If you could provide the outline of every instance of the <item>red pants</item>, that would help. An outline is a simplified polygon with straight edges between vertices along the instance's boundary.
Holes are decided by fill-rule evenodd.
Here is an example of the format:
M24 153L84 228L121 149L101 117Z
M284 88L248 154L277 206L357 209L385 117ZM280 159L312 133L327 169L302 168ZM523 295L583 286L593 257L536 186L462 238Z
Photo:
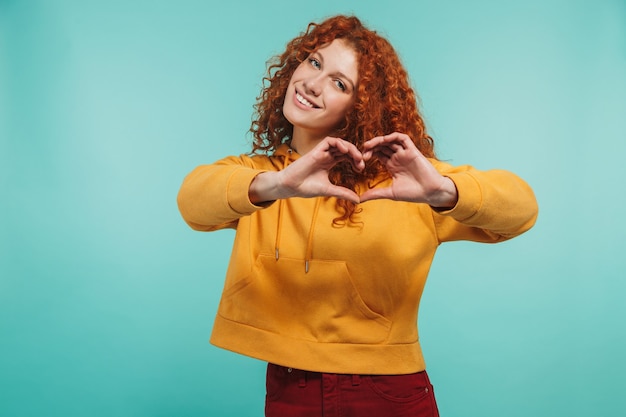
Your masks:
M267 387L265 417L438 417L439 415L432 386L425 371L407 375L352 375L319 373L305 371L269 364L267 371Z

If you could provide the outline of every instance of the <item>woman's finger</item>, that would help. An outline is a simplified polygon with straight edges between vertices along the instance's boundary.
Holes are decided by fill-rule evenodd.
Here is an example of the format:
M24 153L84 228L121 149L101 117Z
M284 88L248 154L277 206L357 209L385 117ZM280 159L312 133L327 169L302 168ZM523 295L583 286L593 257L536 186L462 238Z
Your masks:
M358 171L364 170L365 164L362 154L354 144L339 138L328 137L324 140L327 144L329 154L336 160L348 160L354 168Z

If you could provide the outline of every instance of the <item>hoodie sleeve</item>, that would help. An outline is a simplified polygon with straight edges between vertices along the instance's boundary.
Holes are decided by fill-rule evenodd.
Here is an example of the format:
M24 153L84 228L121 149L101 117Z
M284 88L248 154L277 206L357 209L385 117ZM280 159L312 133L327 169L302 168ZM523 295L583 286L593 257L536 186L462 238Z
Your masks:
M534 193L528 184L519 177L509 171L499 170L480 171L470 166L463 166L455 167L439 161L432 161L441 174L448 177L454 182L458 192L458 202L454 208L444 211L433 211L438 238L440 242L456 240L471 240L485 242L497 242L509 239L528 231L535 223L538 215L538 206Z
M263 207L255 205L250 201L248 194L250 185L255 176L267 170L258 167L258 161L254 159L243 155L238 157L231 156L220 160L210 165L203 165L196 168L186 176L178 193L177 200L179 210L184 220L192 229L202 231L211 231L226 228L235 228L239 218L253 213Z

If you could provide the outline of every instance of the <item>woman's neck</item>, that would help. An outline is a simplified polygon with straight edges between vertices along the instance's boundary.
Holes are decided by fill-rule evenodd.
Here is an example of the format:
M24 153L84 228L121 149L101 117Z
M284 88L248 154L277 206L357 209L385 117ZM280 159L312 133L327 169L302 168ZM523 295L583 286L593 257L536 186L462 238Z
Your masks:
M328 135L321 135L299 129L294 127L292 138L290 143L290 147L294 150L300 155L304 155L311 150Z

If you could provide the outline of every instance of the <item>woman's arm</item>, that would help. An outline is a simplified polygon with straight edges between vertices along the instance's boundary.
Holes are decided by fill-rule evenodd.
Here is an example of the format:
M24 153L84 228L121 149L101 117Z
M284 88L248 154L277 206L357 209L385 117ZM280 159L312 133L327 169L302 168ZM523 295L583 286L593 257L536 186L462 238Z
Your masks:
M223 159L212 164L199 166L186 176L179 190L177 197L178 208L183 218L193 230L210 231L228 227L234 227L240 217L251 214L264 207L254 204L249 198L248 193L250 185L256 176L263 172L272 168L268 158L257 158L256 161L246 156L236 157L232 156Z
M538 211L537 203L531 188L520 178L510 172L501 170L481 171L469 166L454 167L445 163L424 157L407 134L395 133L374 138L364 144L364 159L368 160L375 156L385 165L392 178L391 186L383 188L373 188L361 195L361 201L383 198L395 200L429 204L436 211L435 220L440 241L462 239L486 241L498 241L507 239L523 233L535 223Z

